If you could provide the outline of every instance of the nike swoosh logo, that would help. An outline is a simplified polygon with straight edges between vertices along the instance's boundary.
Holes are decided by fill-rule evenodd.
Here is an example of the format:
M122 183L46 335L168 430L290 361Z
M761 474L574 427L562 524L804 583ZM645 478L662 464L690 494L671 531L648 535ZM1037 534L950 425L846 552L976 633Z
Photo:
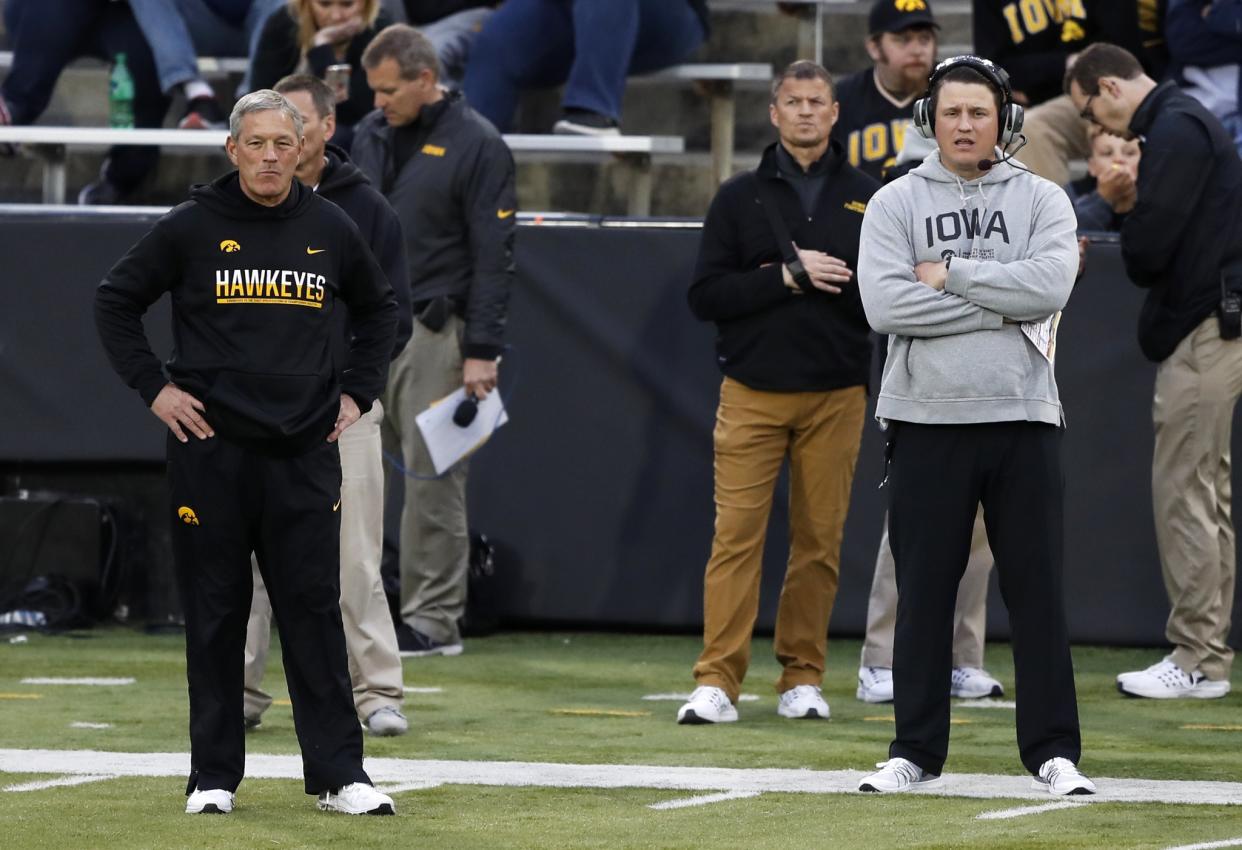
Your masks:
M515 209L510 209L506 210L497 210L497 217L500 219L505 219L511 216L515 213Z
M339 498L334 505L332 509L334 512L338 511L341 504L341 500Z
M308 255L314 255L326 251L326 249L314 249L307 247L306 251Z

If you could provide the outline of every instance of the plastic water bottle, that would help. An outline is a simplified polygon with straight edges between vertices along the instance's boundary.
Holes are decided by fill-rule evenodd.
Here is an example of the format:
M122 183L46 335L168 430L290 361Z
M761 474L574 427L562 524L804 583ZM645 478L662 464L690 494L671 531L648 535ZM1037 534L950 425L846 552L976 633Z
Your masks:
M109 125L113 128L134 128L134 112L133 108L134 90L133 80L126 64L126 54L122 52L117 54L109 80Z

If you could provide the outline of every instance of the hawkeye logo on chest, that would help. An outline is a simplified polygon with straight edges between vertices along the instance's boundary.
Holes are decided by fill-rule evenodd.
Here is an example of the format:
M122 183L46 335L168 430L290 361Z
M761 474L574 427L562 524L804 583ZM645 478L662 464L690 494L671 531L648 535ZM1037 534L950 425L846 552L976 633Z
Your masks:
M268 304L322 308L325 296L325 277L320 274L282 269L216 269L216 304Z
M925 217L925 226L927 247L933 247L936 242L950 242L958 240L964 236L970 240L978 236L986 239L998 234L1005 244L1010 244L1010 239L1002 210L997 210L990 213L983 211L987 218L986 223L982 222L980 210L961 210Z

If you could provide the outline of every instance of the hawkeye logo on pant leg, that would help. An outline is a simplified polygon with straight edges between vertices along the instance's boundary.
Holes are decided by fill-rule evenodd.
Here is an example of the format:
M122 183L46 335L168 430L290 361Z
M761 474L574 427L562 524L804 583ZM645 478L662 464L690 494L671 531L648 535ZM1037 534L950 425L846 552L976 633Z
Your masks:
M239 243L231 239L226 239L219 243L219 250L226 253L235 253L241 250Z
M199 527L200 523L193 509L187 506L182 506L178 508L178 516L184 524Z

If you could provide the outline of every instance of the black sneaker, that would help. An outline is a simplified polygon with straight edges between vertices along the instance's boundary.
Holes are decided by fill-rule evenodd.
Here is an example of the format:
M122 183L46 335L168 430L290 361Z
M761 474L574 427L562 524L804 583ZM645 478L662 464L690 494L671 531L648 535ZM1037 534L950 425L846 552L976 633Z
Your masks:
M621 135L617 121L605 115L581 109L566 109L562 117L553 127L553 134L564 135L615 136Z
M204 96L195 98L188 103L186 112L178 124L178 129L192 129L219 130L228 128L228 121L217 102L214 98Z
M422 657L435 655L452 656L460 655L463 651L463 647L460 641L453 643L441 643L403 623L396 628L400 657Z

